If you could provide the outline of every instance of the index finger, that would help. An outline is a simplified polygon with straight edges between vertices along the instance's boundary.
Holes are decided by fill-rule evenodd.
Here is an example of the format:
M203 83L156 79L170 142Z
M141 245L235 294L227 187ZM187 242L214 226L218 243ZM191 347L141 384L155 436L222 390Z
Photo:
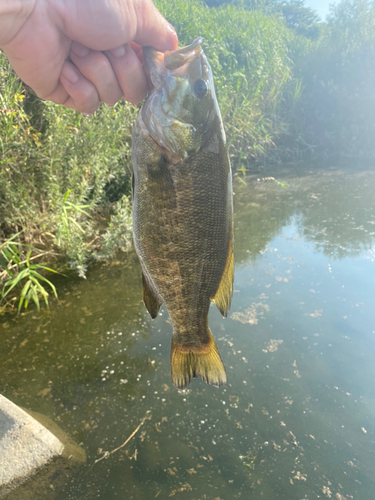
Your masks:
M128 43L115 49L105 52L105 54L108 58L115 73L118 82L122 90L124 99L134 104L137 104L145 98L148 92L148 83L140 60Z

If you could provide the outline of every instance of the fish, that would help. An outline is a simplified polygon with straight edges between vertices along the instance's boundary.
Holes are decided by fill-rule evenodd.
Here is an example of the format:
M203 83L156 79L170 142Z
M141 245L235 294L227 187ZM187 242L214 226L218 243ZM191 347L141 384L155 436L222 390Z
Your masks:
M173 328L170 359L172 384L178 389L183 389L198 375L208 384L219 387L227 383L226 371L215 340L208 325L208 316L211 300L215 303L223 317L227 316L231 303L234 276L232 176L223 124L215 92L212 71L202 47L202 38L198 37L189 46L161 53L150 47L143 47L143 57L153 85L140 110L133 130L132 143L132 190L134 246L142 269L143 301L152 319L157 318L162 303L167 311Z

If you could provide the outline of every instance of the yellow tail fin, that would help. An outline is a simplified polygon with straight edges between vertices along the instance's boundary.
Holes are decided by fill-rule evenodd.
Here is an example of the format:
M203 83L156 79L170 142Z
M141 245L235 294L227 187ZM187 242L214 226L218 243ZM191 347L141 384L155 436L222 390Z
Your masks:
M225 369L218 349L215 341L209 329L209 342L201 347L193 349L183 345L172 342L171 353L171 375L173 385L178 389L184 389L191 381L191 379L200 375L202 379L207 383L214 386L219 387L227 383L227 379Z

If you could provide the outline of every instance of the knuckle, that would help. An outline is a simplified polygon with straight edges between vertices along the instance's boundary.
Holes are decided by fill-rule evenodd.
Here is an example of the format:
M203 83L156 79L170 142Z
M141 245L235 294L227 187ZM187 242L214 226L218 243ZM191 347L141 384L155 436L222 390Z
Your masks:
M103 53L99 52L98 52L93 55L93 67L95 67L95 70L101 73L102 72L107 72L111 69L111 65L108 59Z
M71 56L73 61L75 65L81 72L85 77L91 80L97 78L98 75L104 74L108 74L109 71L111 71L111 67L110 63L107 58L103 53L99 52L92 52L84 57Z
M99 103L96 104L90 103L85 104L79 103L76 102L74 108L75 109L81 113L86 114L91 114L95 112L99 107Z
M82 113L92 113L98 109L100 103L95 89L87 88L78 92L73 96L71 96L75 104L75 109Z

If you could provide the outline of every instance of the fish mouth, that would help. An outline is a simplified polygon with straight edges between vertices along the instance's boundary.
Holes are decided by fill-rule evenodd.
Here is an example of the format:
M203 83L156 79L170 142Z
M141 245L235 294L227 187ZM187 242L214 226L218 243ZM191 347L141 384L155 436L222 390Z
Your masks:
M165 67L169 70L173 70L177 69L187 63L189 63L200 56L202 52L202 37L197 37L190 45L181 48L174 51L166 51L164 55L164 61Z
M201 56L203 52L202 46L202 37L197 37L190 45L178 49L174 51L167 51L163 53L157 51L152 47L143 47L143 54L146 68L148 69L153 84L157 89L161 84L161 77L169 71L177 70L190 63Z

